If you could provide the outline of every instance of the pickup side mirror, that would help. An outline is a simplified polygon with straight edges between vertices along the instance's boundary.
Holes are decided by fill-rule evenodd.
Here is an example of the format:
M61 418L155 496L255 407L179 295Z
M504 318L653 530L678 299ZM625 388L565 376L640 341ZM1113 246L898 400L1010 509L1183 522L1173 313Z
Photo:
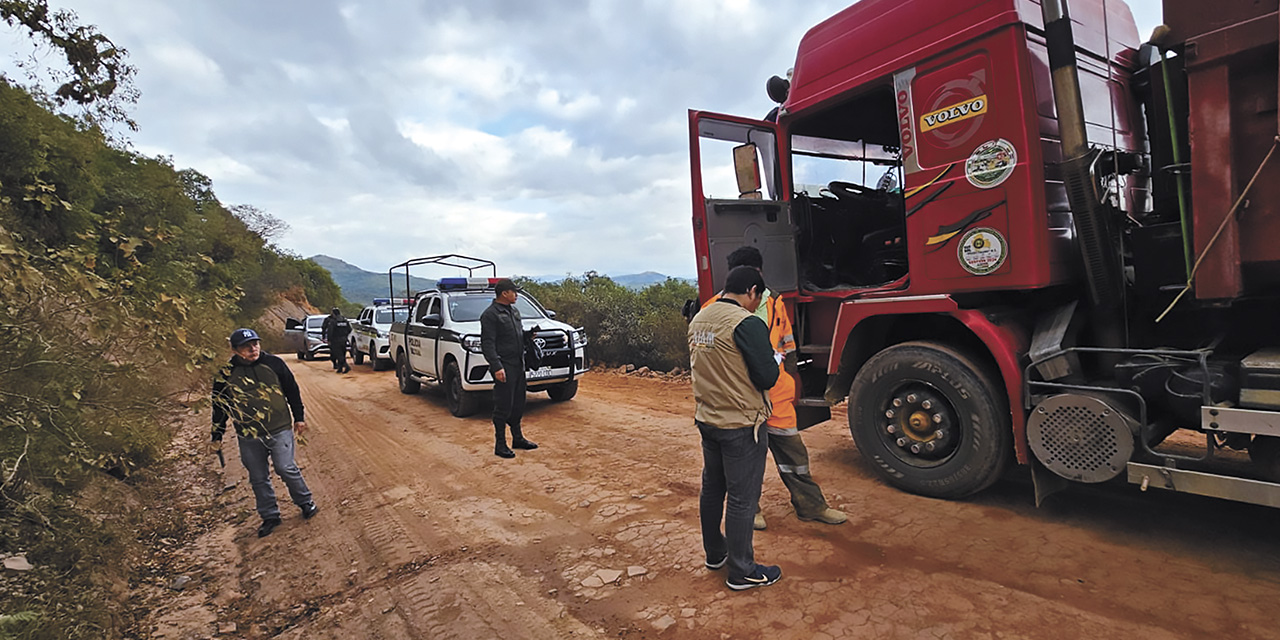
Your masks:
M298 319L292 318L287 318L285 322L285 330L289 331L302 330L302 321Z
M548 309L546 312L547 316L552 319L556 318L556 312Z
M426 326L433 327L438 327L442 325L442 316L439 314L429 314L422 319L422 323Z

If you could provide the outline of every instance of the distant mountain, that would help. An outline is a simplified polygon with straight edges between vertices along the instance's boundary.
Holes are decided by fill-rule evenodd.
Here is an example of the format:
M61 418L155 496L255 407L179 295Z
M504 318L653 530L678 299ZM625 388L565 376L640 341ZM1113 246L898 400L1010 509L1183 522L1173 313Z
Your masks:
M389 296L389 285L387 273L368 272L336 258L320 254L308 258L330 272L333 279L340 288L345 299L361 306L370 304L374 298L384 298ZM403 272L398 272L395 281L398 288L397 295L409 295L434 286L436 281L415 276L410 276L410 291L406 294L404 290L404 279Z
M348 301L362 305L369 304L374 297L388 297L388 279L386 273L369 272L336 258L321 254L309 258L329 271L336 284L341 288L343 295ZM655 284L660 284L666 281L668 276L657 272L647 271L642 273L617 276L609 276L614 282L630 289L639 290ZM436 280L411 276L409 294L432 288ZM565 275L541 275L528 277L533 280L546 283L555 283L564 279ZM403 289L403 272L398 273L395 284Z
M618 276L610 276L613 281L625 287L632 289L642 289L655 284L660 284L666 281L668 276L660 273L648 271L642 273Z

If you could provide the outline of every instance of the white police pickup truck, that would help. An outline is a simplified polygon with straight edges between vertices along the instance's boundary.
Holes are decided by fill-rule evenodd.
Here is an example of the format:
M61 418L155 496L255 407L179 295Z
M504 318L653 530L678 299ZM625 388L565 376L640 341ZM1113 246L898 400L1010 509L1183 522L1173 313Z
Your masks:
M390 351L389 332L393 322L403 322L408 316L412 299L398 299L394 301L389 298L374 298L373 304L364 308L356 320L352 322L352 331L349 337L349 349L353 362L358 365L362 364L366 356L370 359L373 370L380 371L392 368L394 361Z
M454 416L463 417L475 413L481 394L492 390L494 382L481 350L480 316L493 300L495 278L458 277L439 279L436 288L416 294L409 318L391 325L389 341L401 393L416 394L422 382L441 382L446 395L449 409ZM566 401L576 394L579 377L587 371L585 348L587 339L584 331L554 319L555 313L546 310L528 294L520 291L516 303L526 331L536 328L534 339L541 342L544 357L540 367L527 371L529 392L546 391L553 401Z

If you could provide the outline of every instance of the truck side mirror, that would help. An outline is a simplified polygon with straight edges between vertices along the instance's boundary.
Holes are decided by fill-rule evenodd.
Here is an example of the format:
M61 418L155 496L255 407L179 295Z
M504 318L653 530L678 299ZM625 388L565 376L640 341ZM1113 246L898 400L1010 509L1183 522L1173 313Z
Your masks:
M548 309L546 312L547 316L552 319L556 318L556 312Z
M760 189L761 185L757 148L756 143L747 143L733 148L733 158L737 183L740 193L740 198L761 199Z
M429 314L424 317L422 321L425 326L434 327L438 327L442 325L442 316L439 314Z

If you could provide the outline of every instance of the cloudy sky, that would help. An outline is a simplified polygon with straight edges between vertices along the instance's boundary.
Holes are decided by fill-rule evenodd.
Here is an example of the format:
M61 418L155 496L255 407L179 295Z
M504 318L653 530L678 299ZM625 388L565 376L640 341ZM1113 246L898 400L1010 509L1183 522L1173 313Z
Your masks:
M300 255L328 254L373 272L422 254L457 253L493 259L502 274L578 274L588 270L617 275L647 271L690 277L695 271L690 226L687 109L696 108L761 118L772 106L763 89L767 77L786 73L803 32L851 0L218 0L49 0L51 7L71 9L129 52L142 98L132 113L142 130L129 136L135 149L208 174L224 204L252 204L290 224L279 245ZM1159 0L1129 0L1143 38L1160 19ZM0 25L0 52L29 53L30 47L19 31Z

